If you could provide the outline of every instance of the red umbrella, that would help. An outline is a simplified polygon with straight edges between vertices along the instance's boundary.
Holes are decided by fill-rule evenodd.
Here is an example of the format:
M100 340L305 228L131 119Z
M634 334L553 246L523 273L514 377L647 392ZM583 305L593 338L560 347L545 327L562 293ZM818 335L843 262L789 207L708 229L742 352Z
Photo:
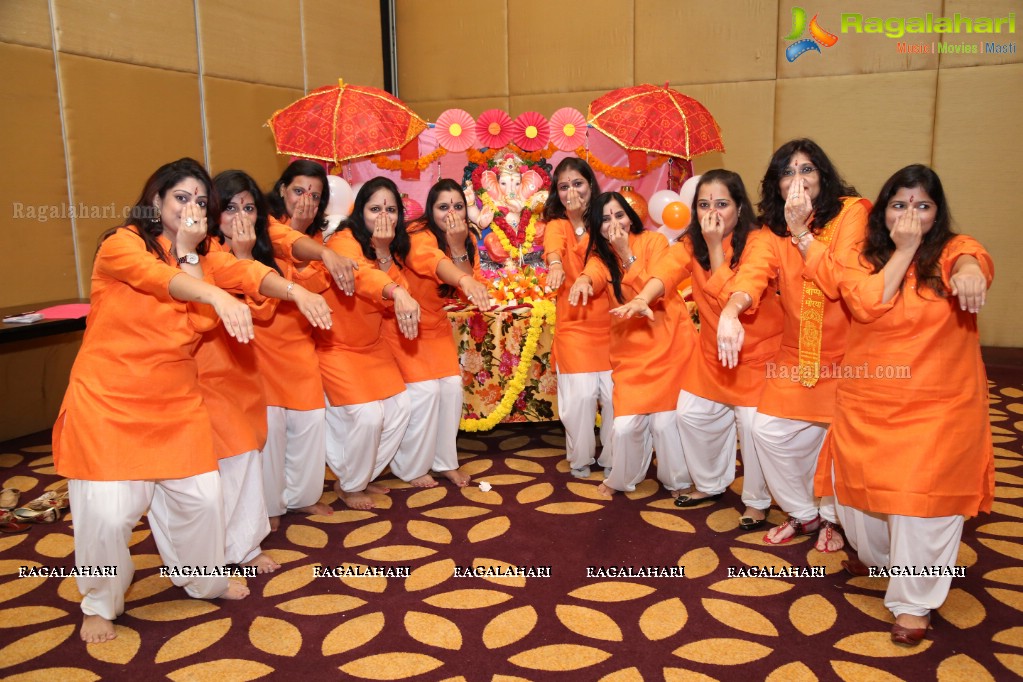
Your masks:
M426 129L427 124L406 105L391 94L373 87L347 85L340 79L338 85L319 88L275 113L268 121L279 153L337 163L349 159L396 151L402 148Z
M724 151L719 127L707 109L699 102L668 87L643 84L612 91L594 100L589 106L589 123L626 149L686 159L713 151Z

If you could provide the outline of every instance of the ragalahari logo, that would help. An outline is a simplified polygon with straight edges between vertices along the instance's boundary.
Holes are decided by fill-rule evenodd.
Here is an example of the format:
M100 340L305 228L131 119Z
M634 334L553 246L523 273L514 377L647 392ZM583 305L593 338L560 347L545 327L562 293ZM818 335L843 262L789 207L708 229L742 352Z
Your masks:
M792 30L784 39L788 41L797 41L787 46L785 53L788 62L793 62L802 55L810 51L821 53L820 46L831 47L837 43L838 36L827 31L820 26L816 14L810 22L808 27L811 38L800 39L807 29L807 13L802 7L792 7Z

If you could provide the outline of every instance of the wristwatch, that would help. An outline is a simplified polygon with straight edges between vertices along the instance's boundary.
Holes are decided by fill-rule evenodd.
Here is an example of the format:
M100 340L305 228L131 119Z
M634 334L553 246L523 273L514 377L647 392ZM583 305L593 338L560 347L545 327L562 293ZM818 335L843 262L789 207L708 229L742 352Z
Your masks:
M179 265L182 264L197 265L199 262L199 257L197 253L192 252L178 258L177 261Z

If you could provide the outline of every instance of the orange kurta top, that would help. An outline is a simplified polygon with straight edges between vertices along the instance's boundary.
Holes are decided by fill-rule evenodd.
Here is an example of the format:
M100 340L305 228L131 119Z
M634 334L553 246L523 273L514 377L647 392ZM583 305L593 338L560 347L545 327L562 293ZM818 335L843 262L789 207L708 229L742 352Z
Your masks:
M252 343L267 404L297 411L320 409L324 408L323 387L311 326L292 301L281 301L273 315L266 319L255 319L255 337ZM322 293L330 284L329 275L316 263L298 271L291 249L294 243L305 235L271 218L269 231L274 248L275 260L285 278L294 281L313 292ZM334 324L340 322L335 309Z
M787 237L781 237L769 232L746 247L737 272L723 292L722 303L734 292L744 292L752 297L754 303L742 320L745 325L749 314L755 313L765 295L774 296L769 281L777 279L784 316L780 350L768 366L769 372L757 407L759 412L776 417L829 424L834 414L834 402L837 383L834 368L842 363L851 316L839 293L836 273L839 269L836 261L841 255L856 252L865 235L870 203L864 199L848 198L852 205L837 218L830 244L825 245L816 240L812 243L805 263L796 245ZM799 380L799 340L804 281L815 283L825 295L820 347L821 376L813 388L804 387Z
M651 304L654 320L644 317L628 319L611 318L609 346L613 385L613 399L615 417L675 410L681 385L681 377L697 342L695 329L680 296L665 296ZM658 261L668 256L668 240L658 232L646 231L640 234L629 234L630 249L637 259L623 274L622 291L625 302L634 298L650 279L652 269L658 267ZM592 279L595 297L608 299L608 307L617 307L608 269L601 259L592 254L582 271Z
M222 459L263 448L267 434L267 403L257 364L256 353L252 343L242 344L230 337L223 325L218 326L203 334L195 355L198 366L199 387L212 421L214 449L217 458ZM260 303L249 301L254 321L269 319L273 314L279 299L267 298ZM227 247L211 239L210 250L230 252ZM266 267L250 259L241 261L266 272Z
M220 323L210 306L177 301L169 294L169 282L183 271L146 250L144 242L133 227L125 227L103 241L95 259L92 280L91 306L86 330L53 431L53 452L57 473L68 478L88 480L143 480L183 478L217 470L210 419L197 384L197 365L194 355L201 333ZM243 292L261 301L258 289L266 271L241 265L232 257L213 253L200 257L205 280L230 291ZM160 236L160 244L169 254L171 242Z
M611 306L608 297L600 296L586 306L570 306L568 296L570 285L582 274L585 254L589 239L587 233L578 238L569 219L556 219L547 223L544 239L544 248L547 255L558 254L565 272L565 281L558 293L556 300L556 318L552 348L552 357L558 373L583 373L607 371L611 369L609 345L611 320L609 312Z
M765 366L777 353L781 343L783 314L777 295L764 296L754 314L744 319L745 339L738 365L732 369L725 368L718 358L717 341L718 324L723 305L719 295L735 274L729 265L733 255L731 234L721 242L725 261L714 273L704 269L694 257L691 241L683 238L671 245L668 256L652 269L652 275L664 282L666 295L674 295L679 283L691 276L693 297L700 315L699 351L694 354L682 379L682 388L694 395L726 405L754 407L758 404L765 379ZM755 241L771 234L765 229L751 231L747 238L746 249ZM777 291L777 283L772 281L768 286L769 295Z
M460 375L459 361L451 324L444 308L447 301L438 294L438 287L443 284L437 275L437 269L441 262L446 260L454 264L440 248L434 235L423 224L420 228L409 232L411 247L402 272L410 294L420 304L421 312L418 337L410 340L401 335L391 306L385 313L382 334L398 365L405 382L412 383ZM473 263L474 271L478 266L478 260Z
M994 490L994 458L988 408L988 385L980 351L976 315L960 309L957 297L942 298L929 289L917 289L915 269L911 266L898 293L887 303L882 303L884 273L872 273L854 252L843 257L842 293L854 316L844 363L851 372L839 382L836 414L823 448L815 483L819 493L832 494L830 471L834 464L834 488L840 503L870 512L920 517L971 515L991 509ZM947 288L955 260L964 254L976 257L990 286L994 264L985 249L972 238L959 235L947 244L940 258L941 276Z
M349 229L343 229L330 237L326 245L338 254L351 258L359 264L355 272L355 296L347 296L334 285L322 293L333 311L334 323L330 330L313 329L324 389L332 406L360 404L389 398L405 390L405 384L393 355L381 334L385 309L394 305L383 299L383 290L394 280L364 256L360 245ZM391 270L397 269L392 260Z

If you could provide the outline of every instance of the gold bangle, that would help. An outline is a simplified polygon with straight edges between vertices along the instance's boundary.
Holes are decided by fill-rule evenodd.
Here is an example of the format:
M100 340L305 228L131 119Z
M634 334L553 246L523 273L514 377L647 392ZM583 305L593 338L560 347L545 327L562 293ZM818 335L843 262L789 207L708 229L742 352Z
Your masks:
M295 286L295 282L289 282L286 289L286 296L285 300L292 300L292 291Z

